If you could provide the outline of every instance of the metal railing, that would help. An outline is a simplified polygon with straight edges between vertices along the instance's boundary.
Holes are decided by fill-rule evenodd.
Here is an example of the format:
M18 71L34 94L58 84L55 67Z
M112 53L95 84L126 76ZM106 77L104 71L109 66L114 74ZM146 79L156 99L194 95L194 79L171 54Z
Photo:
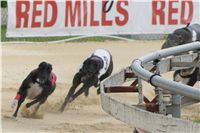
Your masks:
M134 73L145 81L150 82L154 85L163 89L165 89L191 98L200 101L200 90L194 87L192 87L182 84L163 78L148 71L143 68L142 69L142 65L151 61L158 60L165 57L175 55L193 50L195 50L200 49L200 42L194 42L192 43L191 43L176 47L166 49L157 51L153 53L151 53L135 60L132 64L131 67Z
M144 56L133 61L132 65L109 77L102 82L101 83L101 103L103 110L117 119L124 122L139 131L157 133L170 133L174 132L189 133L195 133L200 131L200 124L193 122L194 121L180 119L181 115L181 107L189 105L200 102L200 89L192 87L166 79L161 77L160 74L165 73L170 71L179 70L185 69L193 67L200 67L200 55L199 51L200 47L200 42L195 42L193 43L187 44L177 47L157 51L153 53ZM108 94L110 93L138 93L138 104L132 105L124 102ZM152 85L155 89L155 96L153 100L149 100L143 93L144 86L142 80L146 81ZM124 85L125 82L129 82L133 81L130 86Z

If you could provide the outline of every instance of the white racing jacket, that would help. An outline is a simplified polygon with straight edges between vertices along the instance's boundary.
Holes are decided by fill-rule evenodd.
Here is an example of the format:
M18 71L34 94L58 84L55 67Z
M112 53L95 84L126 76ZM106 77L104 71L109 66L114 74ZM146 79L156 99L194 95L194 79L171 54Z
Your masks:
M91 54L88 58L92 56L93 55L94 55L102 59L103 61L103 67L104 68L100 69L98 77L99 78L106 73L109 67L111 58L110 54L107 50L103 49L98 49L96 50L95 50L93 54ZM78 69L79 72L80 70L83 66L83 64L81 64Z
M200 25L198 24L194 24L190 25L186 28L191 32L192 36L192 40L193 42L198 41L198 37L199 35L197 34L200 34Z
M107 50L103 49L98 49L94 51L93 55L100 57L103 61L103 67L104 68L100 69L98 77L99 78L106 73L109 67L111 58L110 54Z

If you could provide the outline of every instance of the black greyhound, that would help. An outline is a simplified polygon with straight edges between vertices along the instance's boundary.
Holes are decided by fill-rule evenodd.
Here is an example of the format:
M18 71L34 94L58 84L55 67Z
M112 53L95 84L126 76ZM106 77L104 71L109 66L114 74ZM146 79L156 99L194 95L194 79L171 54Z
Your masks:
M93 86L98 87L100 82L109 76L110 76L113 70L113 63L111 54L106 50L102 49L97 49L92 55L83 62L83 64L80 69L75 75L73 79L72 87L70 89L67 96L66 97L64 102L60 109L61 112L63 112L67 103L71 102L81 94L84 93L87 97L89 93L89 88ZM81 84L82 82L83 84L83 86L75 93L76 88ZM100 92L100 88L98 88L97 93L98 95Z
M36 106L35 114L38 109L39 109L40 105L44 103L47 99L50 94L55 90L56 84L56 76L52 71L52 65L48 63L44 62L41 62L38 67L38 68L33 70L24 80L21 85L18 92L11 106L13 108L17 105L16 111L14 112L13 116L16 117L19 109L21 105L24 101L26 97L29 99L34 100L29 103L26 104L27 109L28 108L34 104L36 103L40 103Z
M193 25L188 24L187 26L176 30L171 34L168 35L167 39L164 44L163 43L162 49L171 47L181 45L188 43L194 42L196 41L200 41L200 24L191 24ZM199 68L195 67L196 68L192 68L181 70L179 70L175 71L174 76L173 74L174 81L180 82L180 81L185 84L192 86L199 80Z
M164 44L163 43L162 49L171 47L180 45L192 42L199 41L200 41L200 24L188 24L187 26L182 28L176 29L173 33L168 35L167 39Z

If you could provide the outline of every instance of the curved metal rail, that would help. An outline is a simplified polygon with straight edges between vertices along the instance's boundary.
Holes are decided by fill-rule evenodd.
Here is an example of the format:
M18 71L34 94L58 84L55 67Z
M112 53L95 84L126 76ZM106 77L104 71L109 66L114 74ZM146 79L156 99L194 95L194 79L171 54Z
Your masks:
M200 101L200 90L194 87L192 87L182 84L163 78L158 75L153 76L155 75L154 74L142 68L144 64L157 59L161 59L161 58L178 54L183 53L188 51L200 49L200 42L193 42L195 43L184 44L186 45L170 48L164 50L160 50L153 53L151 53L133 61L131 67L134 73L141 78L146 81L149 82L151 77L151 80L152 84L163 89L165 89L188 97Z
M195 103L200 101L200 93L199 89L171 81L165 79L160 76L153 76L152 78L153 73L152 72L159 68L161 73L167 72L173 70L180 70L181 68L172 67L172 64L174 60L189 60L191 61L185 63L185 66L182 66L182 68L188 68L192 67L194 60L199 59L199 53L196 53L188 55L175 56L176 54L180 54L189 51L194 51L200 49L200 42L193 43L187 44L186 45L158 51L147 55L133 61L132 65L111 76L104 80L101 84L101 103L103 110L117 119L124 122L129 125L135 128L145 130L143 131L154 133L170 133L174 132L191 133L195 133L200 131L200 124L195 123L191 121L177 118L174 118L173 114L166 116L166 112L169 114L170 110L172 112L180 109L180 102L174 101L172 99L172 103L169 107L169 112L166 111L164 114L162 111L162 103L163 93L159 93L151 102L143 95L142 90L142 86L141 79L149 82L150 78L152 83L156 88L160 88L165 89L170 91L172 95L177 93L187 97L182 98L182 105L184 105L183 99L186 98L187 104ZM115 93L118 92L137 92L139 99L139 104L134 105L130 105L112 97L109 93ZM136 80L129 86L121 86L126 82L131 80ZM160 64L155 68L152 61L160 59ZM172 58L163 58L170 56ZM197 64L195 61L195 66Z

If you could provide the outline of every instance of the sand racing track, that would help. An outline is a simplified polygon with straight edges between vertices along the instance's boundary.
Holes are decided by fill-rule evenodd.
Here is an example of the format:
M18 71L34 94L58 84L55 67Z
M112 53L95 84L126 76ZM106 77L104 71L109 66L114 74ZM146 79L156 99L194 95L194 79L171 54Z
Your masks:
M133 128L117 120L110 116L102 110L100 102L100 96L96 96L96 88L91 88L89 97L87 99L83 96L80 97L67 107L63 113L59 113L58 110L69 89L74 74L83 60L93 51L97 48L103 48L107 49L112 53L114 62L114 73L119 71L125 66L129 66L134 58L136 58L159 49L164 41L136 41L132 42L120 41L107 41L105 42L74 43L58 44L27 44L29 45L6 44L2 45L2 86L1 90L2 96L2 128L3 132L67 132L72 133L81 132L86 133L90 132L119 133L132 132ZM13 119L12 117L13 110L9 107L15 95L18 88L22 81L32 69L36 68L41 61L45 61L50 62L53 66L53 71L57 74L58 80L57 79L58 84L54 94L50 96L47 103L39 110L45 114L43 119L32 119L24 118L19 115L18 119ZM200 116L200 112L198 109L198 105L193 105L183 109L182 118L189 119L194 119ZM120 95L120 100L132 103L137 102L137 95L133 94L113 94L113 97ZM144 92L146 96L153 98L154 92L146 86ZM172 77L171 72L165 76L168 77Z

